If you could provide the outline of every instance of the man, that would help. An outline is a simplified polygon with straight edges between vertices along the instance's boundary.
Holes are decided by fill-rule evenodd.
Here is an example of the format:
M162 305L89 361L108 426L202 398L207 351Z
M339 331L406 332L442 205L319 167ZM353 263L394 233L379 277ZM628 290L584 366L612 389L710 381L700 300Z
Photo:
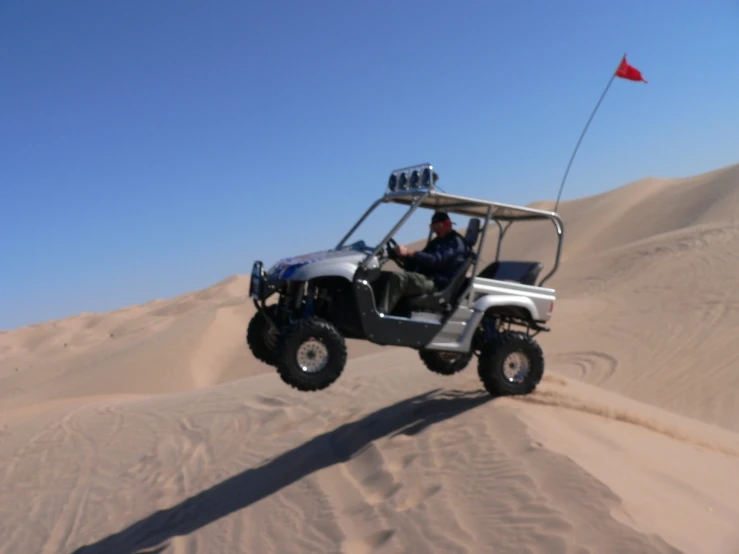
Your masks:
M422 251L416 251L401 245L396 246L394 251L404 265L404 272L393 272L388 275L381 301L378 307L378 311L385 314L391 314L402 297L421 295L445 288L470 254L471 249L462 236L452 229L452 222L446 212L435 212L430 223L431 229L436 236Z

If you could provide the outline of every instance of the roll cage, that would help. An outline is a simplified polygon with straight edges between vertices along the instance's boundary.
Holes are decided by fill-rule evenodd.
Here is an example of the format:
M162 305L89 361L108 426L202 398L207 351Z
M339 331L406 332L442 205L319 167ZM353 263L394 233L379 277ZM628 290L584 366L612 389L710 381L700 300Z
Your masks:
M409 206L408 210L362 262L361 266L366 268L368 263L377 255L402 227L418 208L423 208L483 219L477 251L482 251L490 222L494 222L499 230L499 234L495 261L499 260L502 243L507 231L515 221L551 221L555 228L558 240L554 264L551 270L539 280L536 286L541 286L553 276L559 267L563 238L563 222L556 212L477 199L440 192L435 188L435 181L439 178L429 163L394 170L391 174L386 192L371 205L341 240L335 248L340 249L370 215L382 204L391 203ZM474 260L472 276L478 274L479 256ZM433 179L427 177L433 174Z

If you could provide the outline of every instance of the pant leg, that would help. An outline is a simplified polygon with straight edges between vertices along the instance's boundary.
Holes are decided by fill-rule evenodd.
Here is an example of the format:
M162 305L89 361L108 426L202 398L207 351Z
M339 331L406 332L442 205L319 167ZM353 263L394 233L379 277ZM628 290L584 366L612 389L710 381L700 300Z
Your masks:
M395 308L402 297L407 296L413 296L432 292L435 288L434 282L427 277L421 274L413 272L393 272L388 277L384 289L381 301L378 306L378 311L385 314L390 314Z
M408 279L408 283L404 294L408 296L413 296L430 293L436 290L435 283L428 277L422 274L414 272L405 272Z

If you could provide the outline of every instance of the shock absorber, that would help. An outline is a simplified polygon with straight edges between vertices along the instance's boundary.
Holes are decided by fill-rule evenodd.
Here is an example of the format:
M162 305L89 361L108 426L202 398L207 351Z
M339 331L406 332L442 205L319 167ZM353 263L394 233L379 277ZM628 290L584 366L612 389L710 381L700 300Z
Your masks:
M312 281L307 284L307 291L305 295L305 300L303 308L303 317L313 317L315 312L315 302L316 286Z

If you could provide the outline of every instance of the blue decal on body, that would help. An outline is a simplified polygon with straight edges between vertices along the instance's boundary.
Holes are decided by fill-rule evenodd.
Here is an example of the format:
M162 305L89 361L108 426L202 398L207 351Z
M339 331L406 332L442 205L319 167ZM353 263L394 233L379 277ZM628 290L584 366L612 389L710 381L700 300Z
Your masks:
M303 267L307 263L297 263L299 264L289 265L282 271L281 278L285 279L289 279L297 270Z
M270 273L274 279L288 279L299 269L306 265L335 258L341 258L350 257L357 254L356 252L343 250L329 250L327 251L320 251L298 256L285 258L278 261L271 269Z

